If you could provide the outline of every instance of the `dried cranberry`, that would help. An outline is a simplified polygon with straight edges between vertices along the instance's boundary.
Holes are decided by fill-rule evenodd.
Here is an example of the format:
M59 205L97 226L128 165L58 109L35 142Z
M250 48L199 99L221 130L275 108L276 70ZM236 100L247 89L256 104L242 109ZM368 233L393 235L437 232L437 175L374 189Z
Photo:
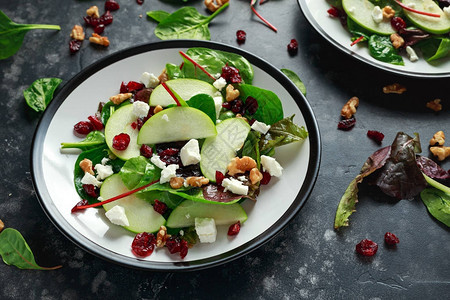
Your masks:
M238 30L236 33L237 40L238 44L240 44L245 43L246 37L246 32L242 30Z
M243 80L242 79L237 68L230 66L227 65L222 68L222 72L221 77L222 77L228 82L235 83L239 83Z
M99 131L103 129L103 123L95 116L89 116L88 119L90 121L93 126L94 130L95 130Z
M102 34L104 32L105 26L104 24L100 24L94 28L94 32L97 34Z
M88 25L94 28L98 26L101 22L100 23L100 18L98 18L90 16L87 16L83 17L83 18L85 22L87 26Z
M339 9L335 8L337 7L332 6L331 8L327 10L327 13L331 16L336 18L340 17L340 13Z
M120 6L117 1L111 0L106 0L105 5L105 10L108 11L114 11L119 9L120 7Z
M367 135L370 138L379 144L381 144L381 143L384 138L384 134L378 131L372 130L368 130Z
M140 154L145 157L148 158L152 157L153 152L151 147L147 145L143 144L140 149Z
M391 22L391 25L396 32L401 31L401 30L406 28L406 24L404 20L400 17L393 17L390 22Z
M74 131L78 134L82 135L86 135L92 131L93 131L94 127L93 126L90 122L86 121L81 121L74 125Z
M155 200L154 202L153 209L157 212L162 215L166 212L168 207L167 206L165 203L158 200Z
M74 39L72 39L69 43L69 49L71 53L75 53L81 49L81 47L82 41Z
M91 184L83 184L82 186L84 191L90 196L96 198L98 197L98 192L95 186Z
M81 206L84 206L89 204L88 200L84 199L80 200L71 210L72 213L79 211L78 210L77 208Z
M120 88L120 93L127 93L128 91L127 84L126 84L122 81Z
M219 171L216 171L215 174L215 178L217 185L221 185L223 181L223 180L225 177L223 173Z
M130 137L128 134L124 133L119 133L121 134L116 135L113 139L112 147L117 150L121 151L126 150L130 142Z
M153 90L148 88L144 88L136 92L134 99L136 101L141 101L147 103L149 103L149 99L151 94Z
M131 127L134 129L140 130L142 127L144 122L143 121L141 118L138 118L135 122L131 123Z
M222 105L222 107L226 109L231 110L232 102L231 104L231 100L230 102L224 102Z
M228 236L233 236L237 235L240 231L240 227L241 227L240 221L236 222L238 223L233 224L229 227L228 234Z
M238 113L242 113L244 108L244 104L243 104L242 100L234 100L234 103L232 104L231 111L236 114Z
M154 249L156 244L156 240L154 235L150 233L144 232L143 232L136 235L131 245L132 251L136 256L145 257L151 255Z
M360 254L364 256L372 256L376 254L378 247L377 243L374 242L368 239L362 239L361 242L356 245L356 251Z
M388 232L386 232L384 238L385 241L389 246L393 246L399 243L399 239L398 238L395 234Z
M180 239L179 238L172 236L171 236L166 240L166 244L165 245L168 249L171 254L173 254L181 251Z
M352 118L348 119L341 120L338 124L338 129L342 130L347 131L351 129L355 126L356 122L356 120L353 116Z
M265 185L266 185L270 182L271 178L271 176L269 172L264 172L266 171L262 172L263 177L260 182L260 184Z
M287 45L287 49L290 55L295 55L298 51L298 43L296 39L291 39L290 43Z
M136 0L137 4L142 5L144 2L144 0Z
M131 92L141 90L144 88L144 84L134 81L130 81L129 83L128 81L127 88L128 92Z
M258 108L258 103L256 99L250 96L246 98L245 105L245 109L249 115L251 115L255 114Z
M108 25L112 23L113 21L113 15L109 12L111 11L106 11L99 19L99 24Z
M159 152L159 155L162 156L173 156L179 153L180 150L176 148L168 148L164 150Z
M180 243L180 256L183 260L184 259L188 252L189 246L187 241L185 240L181 240Z

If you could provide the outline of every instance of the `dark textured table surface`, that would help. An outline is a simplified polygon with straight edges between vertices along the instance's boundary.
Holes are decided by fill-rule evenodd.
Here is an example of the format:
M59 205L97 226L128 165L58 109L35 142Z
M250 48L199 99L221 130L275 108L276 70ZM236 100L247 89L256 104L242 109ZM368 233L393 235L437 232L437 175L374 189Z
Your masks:
M389 145L398 131L421 134L424 155L428 156L427 142L437 130L444 130L450 136L449 79L414 79L386 73L368 66L337 50L312 29L303 16L295 0L271 0L257 9L278 27L278 33L274 33L260 22L251 12L248 1L232 0L230 7L217 17L210 26L211 40L237 46L234 33L241 28L247 32L247 42L240 47L268 61L276 67L292 69L301 77L307 88L307 96L319 123L323 147L321 168L315 187L305 206L283 231L262 247L233 262L206 270L184 273L158 273L134 270L112 264L83 251L61 234L45 215L38 202L32 185L29 161L32 137L40 116L26 106L22 92L38 77L60 77L65 83L84 68L107 55L135 45L158 41L153 32L156 24L144 16L146 11L159 9L173 11L184 5L193 5L205 14L202 1L175 1L146 0L141 7L134 0L120 1L121 9L114 13L114 22L104 31L112 43L108 48L100 49L85 42L80 53L70 55L68 49L69 34L73 25L80 24L87 8L93 4L103 7L104 1L12 1L0 0L0 8L17 23L45 23L61 25L61 32L33 31L27 34L23 46L16 55L0 62L0 110L3 114L0 135L2 154L0 158L0 217L7 227L16 228L24 235L40 264L47 266L60 264L64 267L55 271L22 270L0 263L0 299L73 299L118 298L163 299L169 298L292 299L403 299L446 298L450 289L450 242L449 229L431 217L420 199L395 201L373 188L365 186L361 188L358 210L351 218L350 227L336 234L333 227L335 209L347 185L359 171L362 164L379 146L366 137L367 130L379 130L386 135L383 145ZM355 129L347 132L336 130L341 107L352 95L360 98ZM363 237L373 239L380 244L378 252L372 259L362 259L354 252L355 246ZM403 95L383 94L382 87L395 82L405 85L408 90ZM397 233L401 243L394 249L387 249L382 240L386 231ZM444 108L439 114L425 108L426 101L441 98ZM293 37L299 41L298 55L289 56L285 47ZM450 168L448 160L443 167Z

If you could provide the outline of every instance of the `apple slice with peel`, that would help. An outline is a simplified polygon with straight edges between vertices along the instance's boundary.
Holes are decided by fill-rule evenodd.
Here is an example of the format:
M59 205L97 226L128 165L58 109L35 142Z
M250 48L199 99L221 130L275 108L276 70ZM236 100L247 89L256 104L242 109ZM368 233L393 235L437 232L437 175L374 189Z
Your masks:
M155 211L149 202L139 198L134 194L110 203L104 204L103 207L107 211L117 205L119 205L124 208L127 218L129 222L129 226L124 226L124 228L134 233L147 232L155 232L159 230L160 226L165 224L165 220L163 216ZM114 174L107 178L103 183L100 190L100 196L105 199L108 199L128 191L126 187L123 183L119 174Z
M131 127L131 124L137 120L137 116L133 112L133 105L125 105L114 112L108 120L105 127L105 139L108 146L111 151L118 157L123 160L127 160L140 155L140 145L137 144L137 139L139 131ZM113 148L112 145L114 137L121 133L127 133L130 137L130 141L129 145L126 150L120 151Z
M190 107L178 106L162 110L147 120L140 130L137 140L137 144L154 144L204 138L215 136L217 134L216 127L209 116L200 110Z
M193 96L199 94L206 94L215 97L218 90L212 85L202 80L182 78L183 79L178 79L170 80L165 82L167 86L178 94L183 100L187 101ZM151 94L149 102L151 106L161 105L161 106L165 107L171 104L176 104L174 100L162 85L158 85Z
M367 0L342 0L342 4L343 8L347 14L352 20L365 29L377 34L384 35L389 35L395 33L395 31L392 27L389 20L384 20L378 24L373 20L372 15L375 5L371 2Z
M200 165L203 175L208 178L211 182L215 182L215 175L217 170L225 174L229 163L236 155L236 151L240 149L245 141L250 130L249 124L241 118L230 118L221 122L216 126L217 130L217 136L205 139L201 151L201 158Z
M190 200L186 200L175 208L170 215L166 224L167 227L176 228L190 227L195 225L195 218L199 217L204 218L213 218L216 225L230 225L239 221L242 223L247 220L247 214L240 204L220 205L208 203L198 202Z
M450 19L438 5L434 1L430 0L408 0L403 3L415 9L415 10L440 15L440 18L428 16L410 11L404 9L404 13L411 22L419 28L434 34L444 34L450 31Z

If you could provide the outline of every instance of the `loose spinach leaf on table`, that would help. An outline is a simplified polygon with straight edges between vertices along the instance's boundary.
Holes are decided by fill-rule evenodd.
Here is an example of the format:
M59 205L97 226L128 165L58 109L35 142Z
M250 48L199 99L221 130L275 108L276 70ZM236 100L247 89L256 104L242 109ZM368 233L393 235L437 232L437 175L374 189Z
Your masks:
M165 11L159 10L155 10L157 11L149 11L147 12L147 16L153 19L157 22L159 23L161 22L171 14Z
M369 39L368 46L369 44L369 51L371 56L378 60L396 65L404 65L403 58L399 55L398 55L397 51L393 46L389 38L385 36L371 35Z
M15 54L20 48L23 42L24 38L26 34L29 30L37 29L41 29L60 30L60 26L56 25L34 24L18 24L14 22L10 19L0 10L0 59L5 59Z
M61 266L57 266L49 268L39 266L36 262L33 254L29 246L21 234L17 230L10 228L5 228L0 234L0 255L5 263L8 265L13 265L21 269L49 270L54 270L62 267Z
M432 38L419 42L417 45L421 50L424 57L428 62L449 56L450 54L450 38L436 37L432 37Z
M267 90L254 86L246 84L240 84L238 87L240 94L241 99L245 102L248 97L252 97L256 99L258 103L258 108L253 116L257 120L266 124L271 125L283 119L283 111L281 102L277 95L271 91Z
M55 91L62 81L61 79L57 78L40 78L33 82L23 93L26 101L29 107L38 112L44 111L53 98L54 91Z
M87 150L98 147L105 143L105 137L103 133L99 131L92 131L87 135L85 139L79 142L73 143L61 143L61 148L77 148L83 150Z
M287 69L281 69L282 72L293 82L302 93L302 94L306 96L306 88L304 84L296 73L291 70Z
M446 193L443 191L436 188L430 187L432 188L427 188L423 190L420 194L422 200L425 205L432 216L449 227L450 227L450 194Z
M162 40L175 39L189 39L210 40L210 34L208 24L221 12L230 4L226 3L209 16L202 15L193 7L183 7L162 19L155 29L155 35Z

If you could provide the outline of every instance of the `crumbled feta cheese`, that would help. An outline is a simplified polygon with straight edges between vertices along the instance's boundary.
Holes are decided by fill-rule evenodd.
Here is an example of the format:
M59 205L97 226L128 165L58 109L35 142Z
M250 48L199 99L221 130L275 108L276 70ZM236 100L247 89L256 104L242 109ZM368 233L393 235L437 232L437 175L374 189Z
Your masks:
M255 122L251 125L251 129L252 129L259 132L263 134L266 134L270 128L271 126L259 121L255 120Z
M215 106L216 118L217 119L219 118L222 107L223 102L223 98L221 94L217 95L219 96L214 96L213 98Z
M158 78L152 73L144 72L141 76L141 77L140 81L148 88L155 88L160 82Z
M381 8L379 6L375 6L372 12L372 19L373 19L375 23L381 23L383 19L383 16Z
M419 59L416 53L412 47L408 46L406 47L406 51L410 61L413 62L419 61L417 60Z
M116 205L105 213L105 215L113 224L123 226L129 226L129 222L127 217L125 213L125 209L122 207L118 205Z
M247 182L247 180L246 176L239 176L238 179L239 180L243 182Z
M180 157L183 165L186 166L195 164L199 163L201 158L200 153L199 144L197 140L195 139L191 139L181 148L180 153Z
M283 169L279 163L273 157L262 155L261 158L261 163L265 172L266 170L272 176L279 177L282 175L282 171Z
M168 118L167 114L163 114L162 119L166 121L167 122L169 122L169 118Z
M110 159L105 157L105 158L102 159L101 162L102 165L106 165L106 164Z
M353 7L348 8L348 12L353 13L355 12L355 7L351 6Z
M228 190L235 194L242 195L247 195L248 193L248 186L243 185L243 182L233 178L224 178L222 182L222 186L226 189L223 191L227 191Z
M182 230L179 231L180 236L184 236L184 231Z
M96 199L99 201L103 201L106 200L102 197L100 196Z
M446 7L444 7L443 10L445 14L449 19L450 17L450 6Z
M216 241L217 231L214 219L212 218L197 218L199 217L195 218L195 229L201 243L212 243Z
M221 91L227 84L226 80L222 77L218 78L213 84L213 85L217 90Z
M82 179L81 178L81 183L84 184L91 184L97 187L100 187L102 183L95 178L94 176L89 173L86 172Z
M150 106L146 103L142 101L135 101L133 104L133 113L136 117L141 118L143 118L147 116L150 108Z
M213 76L217 79L221 77L221 73L217 73Z
M112 167L113 166L108 165L96 164L95 167L94 167L97 172L97 179L99 180L103 180L108 177L114 174Z
M189 219L190 218L190 214L189 213L185 215L186 219Z
M170 181L171 178L176 177L176 170L180 167L176 164L171 164L164 168L163 169L161 172L160 183L162 184Z
M164 169L166 167L166 163L162 161L158 155L154 154L153 155L150 160L154 165L161 169Z

